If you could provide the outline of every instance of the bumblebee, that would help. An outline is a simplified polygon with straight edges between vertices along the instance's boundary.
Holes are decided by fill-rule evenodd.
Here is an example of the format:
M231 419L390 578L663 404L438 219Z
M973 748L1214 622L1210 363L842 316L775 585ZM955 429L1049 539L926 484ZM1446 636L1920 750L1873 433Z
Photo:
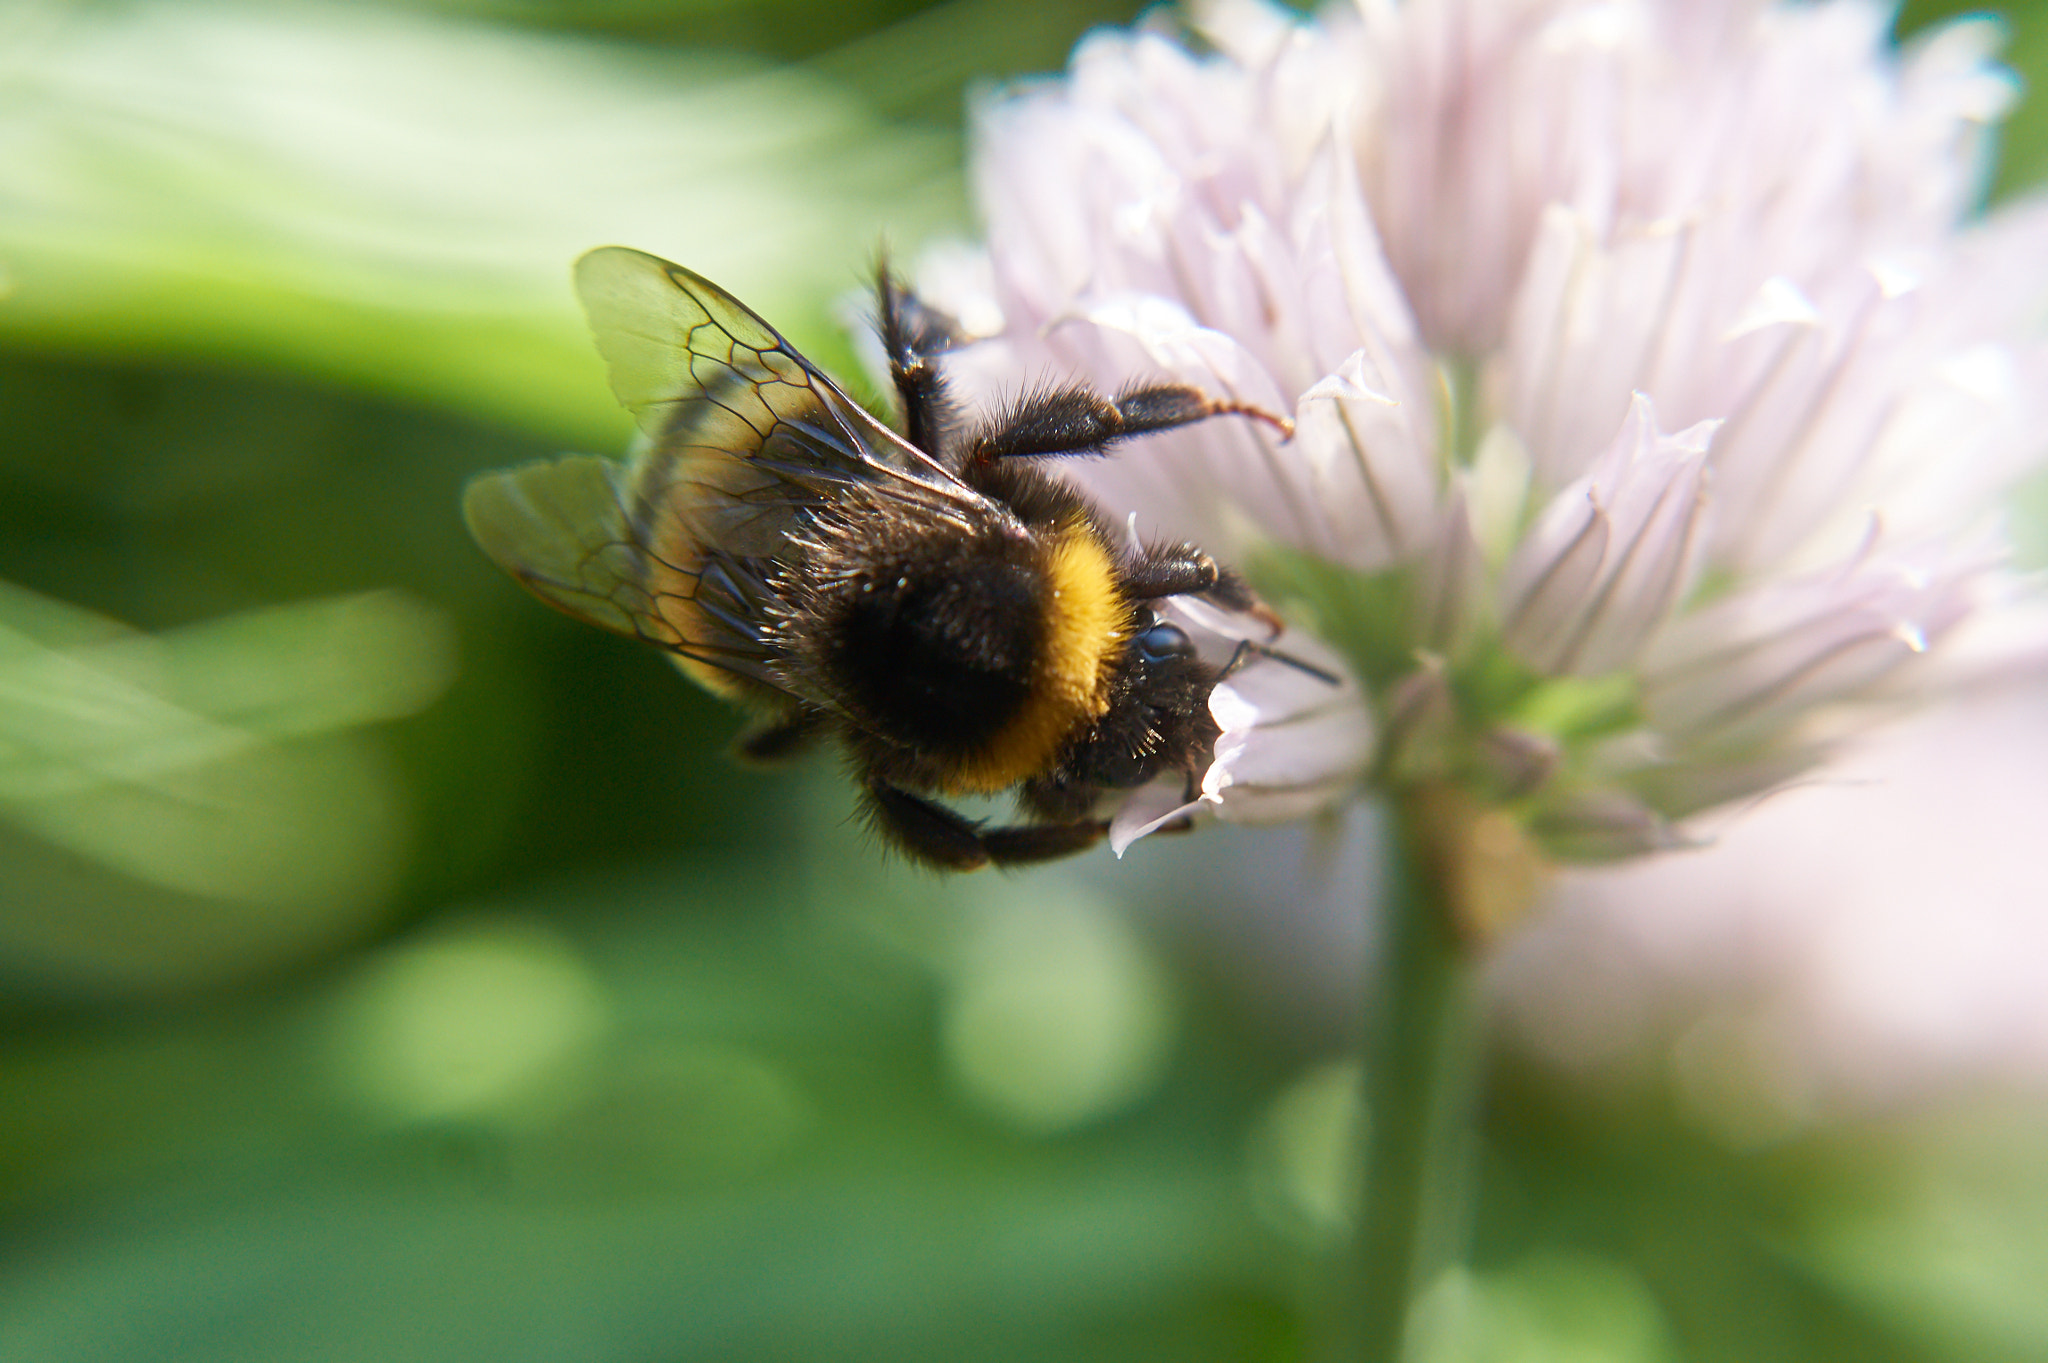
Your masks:
M1204 662L1187 633L1157 611L1164 600L1190 595L1279 626L1239 577L1190 543L1135 547L1102 511L1045 467L1053 457L1099 455L1117 442L1222 415L1244 417L1292 434L1282 418L1175 383L1135 386L1108 397L1081 386L1043 388L984 421L964 421L939 369L944 354L965 342L956 324L880 270L878 326L905 427L900 436L853 400L750 309L698 274L642 252L607 246L580 258L574 279L616 393L643 433L630 463L576 456L481 476L465 492L467 524L487 554L541 600L587 622L660 645L693 679L760 716L738 745L743 755L768 761L835 737L856 773L873 826L912 859L948 870L1036 862L1082 851L1107 830L1098 810L1110 796L1176 774L1193 793L1220 734L1207 700L1232 665ZM1015 791L1025 822L992 828L962 816L940 799Z

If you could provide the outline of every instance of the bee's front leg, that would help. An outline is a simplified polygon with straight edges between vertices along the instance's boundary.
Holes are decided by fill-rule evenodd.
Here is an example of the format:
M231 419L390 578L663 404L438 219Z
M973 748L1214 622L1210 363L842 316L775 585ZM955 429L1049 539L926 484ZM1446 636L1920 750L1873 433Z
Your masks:
M1191 544L1148 546L1143 557L1120 572L1120 585L1133 600L1154 600L1183 595L1198 596L1226 609L1255 616L1277 636L1282 627L1278 616L1262 602L1238 573L1217 563L1209 553Z
M1215 398L1188 384L1160 384L1126 389L1111 397L1080 384L1030 393L974 433L965 447L965 463L984 465L1006 459L1072 455L1100 455L1112 444L1141 435L1168 430L1217 416L1238 415L1261 421L1291 439L1293 422L1249 404Z

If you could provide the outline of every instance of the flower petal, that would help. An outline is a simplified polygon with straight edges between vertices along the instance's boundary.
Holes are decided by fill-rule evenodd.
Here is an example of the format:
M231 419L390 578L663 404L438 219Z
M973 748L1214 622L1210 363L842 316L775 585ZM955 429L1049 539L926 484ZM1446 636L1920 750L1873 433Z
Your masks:
M1290 631L1276 647L1282 657L1262 659L1219 684L1211 695L1210 710L1223 729L1214 763L1202 782L1203 795L1217 800L1221 817L1231 821L1268 822L1301 817L1356 785L1374 750L1374 728L1363 696L1340 655L1310 636Z
M1773 732L1820 705L1865 696L1892 671L1923 653L1969 613L1969 584L1988 566L1981 554L1922 548L1864 555L1830 572L1762 584L1739 592L1677 623L1648 651L1643 700L1660 731L1677 736L1716 735L1719 742Z
M1670 614L1694 572L1699 527L1706 504L1704 493L1711 422L1671 436L1658 433L1650 400L1638 395L1620 432L1589 476L1558 495L1537 521L1507 569L1503 590L1505 640L1532 665L1552 673L1595 675L1625 666Z

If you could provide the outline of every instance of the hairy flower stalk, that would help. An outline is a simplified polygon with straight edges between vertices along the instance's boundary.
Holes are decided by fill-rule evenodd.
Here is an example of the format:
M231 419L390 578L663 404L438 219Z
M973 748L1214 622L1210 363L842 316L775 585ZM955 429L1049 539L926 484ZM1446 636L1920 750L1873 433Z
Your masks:
M1355 670L1362 706L1297 686L1266 703L1218 687L1227 735L1203 794L1224 818L1291 813L1363 782L1392 797L1407 837L1411 908L1474 934L1528 898L1540 859L1615 859L1688 841L1693 815L1785 785L1856 730L2041 643L2036 613L2005 563L1994 500L2042 455L2048 364L2037 323L2048 294L2048 203L2035 199L1977 216L1985 134L2013 97L1984 23L1957 23L1894 51L1887 7L1855 0L1789 5L1641 0L1366 0L1306 22L1254 0L1220 0L1192 16L1193 40L1163 29L1091 37L1063 79L1000 97L981 111L976 167L987 245L928 261L921 286L982 340L952 357L961 385L987 400L1072 374L1109 386L1155 372L1295 417L1291 441L1253 422L1204 423L1068 471L1144 536L1187 537L1244 568L1295 629L1337 645ZM1370 1178L1426 1177L1432 1154L1386 1105L1436 1095L1445 1069L1403 1065L1399 1051L1368 1056L1412 1085L1375 1080ZM1384 1021L1416 1033L1412 1054L1457 1052L1459 982L1399 975L1457 968L1435 949L1388 963L1384 994L1440 1013ZM1398 1309L1359 1337L1397 1339Z

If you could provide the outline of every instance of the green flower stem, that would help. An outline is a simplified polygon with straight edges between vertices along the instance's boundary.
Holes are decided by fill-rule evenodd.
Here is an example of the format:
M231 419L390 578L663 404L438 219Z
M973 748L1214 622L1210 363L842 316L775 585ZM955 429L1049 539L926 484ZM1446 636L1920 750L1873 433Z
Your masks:
M1363 1056L1365 1114L1361 1144L1359 1220L1346 1285L1351 1329L1343 1357L1373 1363L1396 1363L1411 1344L1414 1305L1434 1281L1466 1259L1478 1154L1476 1119L1483 1067L1475 956L1465 936L1469 862L1464 855L1474 824L1461 801L1424 794L1404 798L1398 806L1398 868L1385 904L1376 971L1366 1002Z

